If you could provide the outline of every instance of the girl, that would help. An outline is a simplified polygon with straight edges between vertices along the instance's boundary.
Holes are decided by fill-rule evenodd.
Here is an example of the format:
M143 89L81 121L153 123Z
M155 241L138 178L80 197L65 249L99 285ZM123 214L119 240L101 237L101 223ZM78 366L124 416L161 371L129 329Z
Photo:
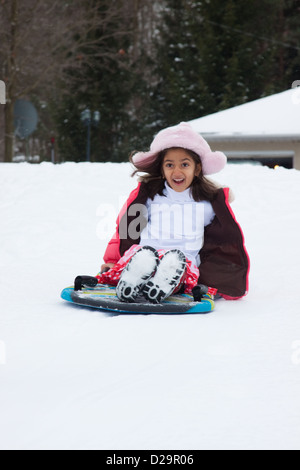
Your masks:
M220 188L204 177L222 170L226 163L226 156L220 152L212 152L207 142L186 123L180 124L160 131L153 140L149 152L139 152L132 155L130 159L135 167L134 174L143 173L137 188L132 192L118 217L116 233L109 243L104 256L104 263L97 277L99 283L115 285L119 300L132 302L141 294L150 302L158 303L175 292L196 293L199 283L210 287L209 294L217 294L227 299L236 299L244 296L248 289L249 260L244 244L243 234L229 205L230 195L229 188Z

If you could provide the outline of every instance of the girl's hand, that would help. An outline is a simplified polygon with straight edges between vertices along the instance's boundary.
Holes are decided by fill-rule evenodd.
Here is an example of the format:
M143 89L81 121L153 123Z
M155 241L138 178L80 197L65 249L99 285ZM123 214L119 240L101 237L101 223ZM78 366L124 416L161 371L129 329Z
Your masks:
M103 264L101 267L101 271L99 272L103 273L106 272L110 269L114 267L116 265L113 263L105 263L107 264Z

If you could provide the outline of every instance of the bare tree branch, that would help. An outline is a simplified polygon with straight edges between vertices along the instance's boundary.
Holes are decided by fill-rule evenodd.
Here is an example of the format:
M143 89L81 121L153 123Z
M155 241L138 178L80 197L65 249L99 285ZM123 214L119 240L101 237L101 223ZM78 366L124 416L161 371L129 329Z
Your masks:
M11 159L12 152L13 120L12 107L16 99L27 96L39 89L39 94L55 88L55 84L74 80L76 73L80 76L87 67L92 67L95 60L100 59L103 66L109 67L110 61L118 60L118 52L115 48L114 41L121 40L128 32L129 21L125 19L132 14L126 7L126 0L71 0L67 2L59 0L0 0L0 78L5 81L7 90L6 119L5 131L6 137L6 146L10 146L9 155L6 159Z

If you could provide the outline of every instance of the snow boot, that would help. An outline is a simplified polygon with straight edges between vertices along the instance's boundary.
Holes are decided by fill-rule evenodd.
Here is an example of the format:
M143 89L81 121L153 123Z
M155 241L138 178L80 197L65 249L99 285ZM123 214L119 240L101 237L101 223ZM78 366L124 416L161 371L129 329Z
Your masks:
M122 272L116 289L116 293L119 300L126 302L134 302L138 296L142 288L155 273L159 262L159 256L156 250L149 246L144 246L136 252L132 258L131 258Z
M179 249L172 249L174 250L167 251L161 259L155 275L146 283L142 289L142 293L147 300L153 303L159 303L171 295L178 286L186 270L186 257Z

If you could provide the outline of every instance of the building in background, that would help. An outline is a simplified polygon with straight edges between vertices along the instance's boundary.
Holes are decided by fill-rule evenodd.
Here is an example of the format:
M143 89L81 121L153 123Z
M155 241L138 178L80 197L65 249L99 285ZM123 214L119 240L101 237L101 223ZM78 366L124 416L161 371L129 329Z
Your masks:
M204 136L214 150L223 150L230 161L239 160L258 161L271 167L278 165L288 168L295 168L300 170L300 86L283 92L197 119L189 121L193 128Z

